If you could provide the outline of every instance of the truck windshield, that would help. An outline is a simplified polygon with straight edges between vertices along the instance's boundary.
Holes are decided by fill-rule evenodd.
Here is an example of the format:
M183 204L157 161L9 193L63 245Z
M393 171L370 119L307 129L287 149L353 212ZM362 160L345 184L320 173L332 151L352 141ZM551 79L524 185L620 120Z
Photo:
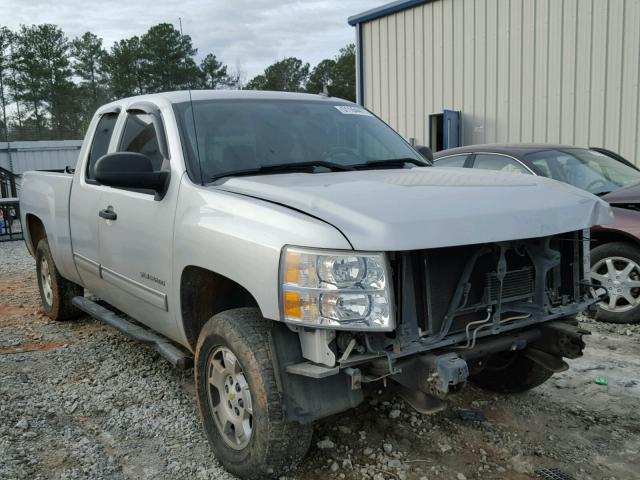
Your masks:
M205 100L192 103L186 102L173 105L181 128L192 179L206 182L238 172L257 170L255 174L284 172L287 164L298 165L305 163L317 166L317 171L333 171L341 169L322 167L331 164L344 167L385 168L385 160L394 168L409 167L428 163L388 126L361 107L332 101L268 100ZM291 171L301 171L298 166ZM279 169L270 166L285 166Z

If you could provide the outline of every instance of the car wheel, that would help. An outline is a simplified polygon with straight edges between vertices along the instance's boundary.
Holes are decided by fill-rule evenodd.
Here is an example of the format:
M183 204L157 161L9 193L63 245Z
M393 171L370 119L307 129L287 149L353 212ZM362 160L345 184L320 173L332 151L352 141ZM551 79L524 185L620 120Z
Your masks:
M38 283L42 306L47 316L53 320L60 321L70 320L76 318L83 313L72 304L72 299L76 296L81 296L85 293L83 287L65 279L60 275L53 260L48 243L46 239L42 239L38 244L36 250L36 267Z
M603 287L607 292L606 296L597 305L596 318L601 321L617 323L636 323L640 321L640 249L632 244L620 242L613 242L598 246L591 251L591 270L590 277L593 284Z
M271 337L272 322L264 319L256 309L240 308L227 311L214 316L205 325L201 331L196 349L195 378L199 411L209 442L216 457L228 471L242 478L249 479L271 477L278 477L299 462L305 455L311 442L312 425L305 425L287 420L274 366Z
M483 369L477 373L469 376L469 381L482 389L502 393L520 393L536 387L544 383L553 375L552 371L544 368L523 355L522 351L509 351L491 355L485 359Z

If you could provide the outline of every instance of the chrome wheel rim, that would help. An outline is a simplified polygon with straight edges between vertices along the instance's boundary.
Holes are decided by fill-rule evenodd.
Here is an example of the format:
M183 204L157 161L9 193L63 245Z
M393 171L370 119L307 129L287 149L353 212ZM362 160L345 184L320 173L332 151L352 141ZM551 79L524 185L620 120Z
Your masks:
M624 257L608 257L599 261L592 266L590 277L597 285L603 287L607 292L607 296L602 301L598 303L599 307L606 311L620 313L628 311L634 308L640 304L640 267L636 262Z
M251 438L253 421L252 416L252 400L249 386L241 366L235 355L228 349L224 347L218 347L210 354L207 364L208 397L209 405L216 427L227 445L233 449L240 450L247 446Z
M41 261L40 270L40 277L42 289L45 301L48 306L51 306L53 297L51 276L49 266L46 257L42 257Z

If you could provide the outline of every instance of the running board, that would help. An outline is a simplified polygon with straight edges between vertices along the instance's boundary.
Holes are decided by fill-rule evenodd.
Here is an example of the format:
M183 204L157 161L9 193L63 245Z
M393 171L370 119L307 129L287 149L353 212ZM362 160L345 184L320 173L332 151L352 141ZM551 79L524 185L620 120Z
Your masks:
M132 323L120 317L110 310L84 297L77 296L72 299L72 304L89 315L115 328L131 339L136 340L149 345L159 354L179 369L185 370L193 366L193 357L188 353L177 347L169 340L147 329Z

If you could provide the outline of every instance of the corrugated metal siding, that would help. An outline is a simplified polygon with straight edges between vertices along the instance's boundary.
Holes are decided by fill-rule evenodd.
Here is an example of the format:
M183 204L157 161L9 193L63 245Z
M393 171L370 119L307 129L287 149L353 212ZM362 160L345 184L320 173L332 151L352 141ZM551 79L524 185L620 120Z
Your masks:
M426 144L428 136L428 115L446 109L462 110L462 140L464 144L503 142L544 142L607 147L640 164L637 138L640 133L640 0L437 0L362 24L362 38L365 106L380 116L404 136Z
M18 175L30 170L39 170L62 169L68 166L74 167L78 156L79 150L82 144L82 140L63 140L61 141L34 141L12 142L8 144L4 142L0 142L0 167L11 170ZM9 153L11 157L11 167L9 160Z

